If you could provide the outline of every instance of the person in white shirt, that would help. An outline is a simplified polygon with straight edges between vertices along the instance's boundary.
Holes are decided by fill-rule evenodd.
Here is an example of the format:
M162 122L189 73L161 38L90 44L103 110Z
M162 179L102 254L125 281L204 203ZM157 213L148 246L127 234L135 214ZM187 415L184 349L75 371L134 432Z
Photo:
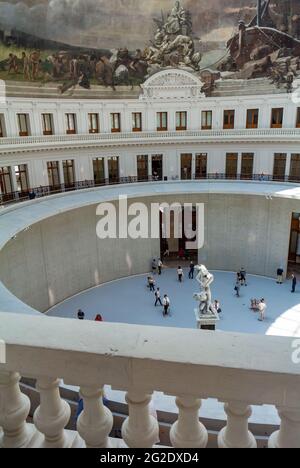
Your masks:
M155 293L155 299L156 297L155 306L156 307L158 303L162 306L163 305L161 299L160 289L158 287Z
M163 304L164 310L163 315L166 316L169 314L170 300L168 296L169 295L165 295L163 300Z
M259 302L258 309L260 314L260 318L258 320L263 322L265 318L265 314L267 306L264 299L261 299L260 304Z
M160 275L162 274L162 270L163 264L160 258L158 261L158 274Z
M181 266L179 266L177 271L178 275L178 280L181 284L182 283L184 274L183 275L183 270Z

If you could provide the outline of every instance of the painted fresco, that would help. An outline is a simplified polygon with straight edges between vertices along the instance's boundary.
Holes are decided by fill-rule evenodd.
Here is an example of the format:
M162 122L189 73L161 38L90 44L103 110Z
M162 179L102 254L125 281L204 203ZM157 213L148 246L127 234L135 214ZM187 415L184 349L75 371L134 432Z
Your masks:
M61 94L78 87L88 90L95 86L109 87L115 91L120 85L134 87L142 84L145 79L158 71L169 67L182 68L202 77L204 91L209 95L213 90L216 80L232 78L236 79L267 78L275 85L291 91L293 82L300 72L300 0L187 0L94 0L12 0L8 2L0 2L0 78L9 81L33 82L42 86L53 82Z

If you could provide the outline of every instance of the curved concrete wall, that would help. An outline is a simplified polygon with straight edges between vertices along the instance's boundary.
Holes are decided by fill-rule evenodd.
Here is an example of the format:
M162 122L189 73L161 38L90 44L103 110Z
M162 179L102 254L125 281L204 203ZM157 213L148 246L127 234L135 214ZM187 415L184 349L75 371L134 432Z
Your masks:
M6 244L0 252L0 279L6 287L25 303L38 310L43 311L69 297L86 289L111 280L148 271L151 259L159 254L159 240L99 240L96 236L96 205L94 204L56 215L36 223ZM199 253L199 260L207 265L210 269L229 270L235 271L243 265L249 273L270 276L274 276L279 264L286 266L288 254L291 218L292 211L300 211L300 203L298 199L280 198L267 199L261 196L192 193L194 194L161 195L137 199L149 205L152 202L189 202L205 204L205 246Z

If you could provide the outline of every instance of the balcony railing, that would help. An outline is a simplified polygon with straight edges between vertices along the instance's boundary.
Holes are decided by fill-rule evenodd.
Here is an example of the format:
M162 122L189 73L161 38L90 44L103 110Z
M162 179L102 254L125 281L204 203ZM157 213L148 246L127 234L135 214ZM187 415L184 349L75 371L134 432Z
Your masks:
M170 142L186 140L189 141L201 141L228 140L249 141L253 140L276 141L300 141L300 128L295 128L273 129L268 128L264 129L231 129L225 130L221 129L209 130L164 131L130 132L87 134L59 135L43 136L13 137L0 138L0 148L8 150L15 146L18 147L30 146L33 150L35 147L46 147L66 145L77 145L82 142L83 143L93 145L109 143L120 144L121 141L132 143L144 141L165 141L169 140Z
M31 194L29 191L2 193L0 193L0 206L4 207L5 206L14 203L20 203L31 199L47 197L56 194L107 186L113 185L137 183L156 182L163 179L151 176L147 178L140 178L133 176L128 177L114 178L113 180L105 179L98 181L89 180L77 182L68 186L64 184L53 186L40 186L31 189ZM258 174L248 175L242 174L232 175L228 175L221 173L210 173L205 175L193 175L192 179L185 179L182 181L191 180L196 180L203 181L207 180L212 181L258 181L263 182L300 183L300 176L285 176L281 177L265 174ZM169 179L171 180L179 180L179 176ZM168 182L168 177L164 177L164 182Z
M223 448L257 448L257 442L249 429L249 418L251 414L251 405L276 405L282 424L270 438L268 444L272 448L300 448L300 368L293 359L295 352L295 343L293 339L262 336L174 329L103 323L100 327L94 322L72 320L1 313L0 336L6 344L6 359L3 351L0 356L0 447L16 448L21 447L51 447L56 448L79 447L106 448L115 446L116 440L110 438L113 425L113 417L109 409L103 405L103 389L106 384L117 390L125 391L129 415L122 427L122 437L125 444L133 448L149 448L159 443L159 422L151 415L149 407L153 392L157 391L176 397L178 417L170 432L170 446L178 448L205 448L208 442L208 431L198 418L202 399L213 398L225 403L227 420L218 436L218 447ZM77 431L65 431L71 414L69 404L60 397L59 387L61 379L68 385L79 387L84 409L77 422ZM29 424L30 399L20 391L19 381L21 377L36 379L36 387L40 397L40 403L34 414L33 424Z

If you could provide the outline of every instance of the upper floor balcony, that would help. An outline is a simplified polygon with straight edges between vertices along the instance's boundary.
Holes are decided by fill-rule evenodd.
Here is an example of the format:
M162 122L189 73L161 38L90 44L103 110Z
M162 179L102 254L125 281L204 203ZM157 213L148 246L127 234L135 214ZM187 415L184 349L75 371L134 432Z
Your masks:
M6 153L21 152L57 149L77 148L82 145L85 148L129 146L142 145L173 144L178 143L182 144L205 143L209 144L216 143L274 143L285 142L298 143L300 140L300 128L295 128L273 129L265 128L267 129L237 129L221 130L175 131L131 132L88 134L57 135L39 136L17 137L5 137L0 139L0 153Z

